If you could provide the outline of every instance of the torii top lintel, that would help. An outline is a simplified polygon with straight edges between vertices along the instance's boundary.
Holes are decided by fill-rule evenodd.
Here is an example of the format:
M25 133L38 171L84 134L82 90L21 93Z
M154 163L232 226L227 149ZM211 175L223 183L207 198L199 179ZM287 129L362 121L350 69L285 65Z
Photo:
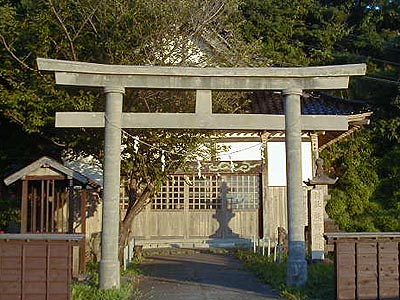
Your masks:
M349 76L364 75L366 71L366 64L359 64L290 68L215 68L151 66L110 65L39 58L37 60L39 70L55 72L56 84L79 86L104 87L145 88L168 89L192 89L215 90L278 90L295 89L306 90L339 89L348 88Z

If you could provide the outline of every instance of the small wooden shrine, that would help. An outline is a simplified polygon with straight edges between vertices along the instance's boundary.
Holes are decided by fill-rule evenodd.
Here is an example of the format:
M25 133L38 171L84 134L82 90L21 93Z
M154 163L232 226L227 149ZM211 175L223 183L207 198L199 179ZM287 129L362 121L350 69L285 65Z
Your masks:
M7 177L4 181L7 186L21 180L21 211L20 215L21 233L85 233L88 202L88 194L86 189L94 190L100 187L96 183L85 176L67 167L48 157L42 157L34 162L11 175ZM93 198L92 192L89 197Z

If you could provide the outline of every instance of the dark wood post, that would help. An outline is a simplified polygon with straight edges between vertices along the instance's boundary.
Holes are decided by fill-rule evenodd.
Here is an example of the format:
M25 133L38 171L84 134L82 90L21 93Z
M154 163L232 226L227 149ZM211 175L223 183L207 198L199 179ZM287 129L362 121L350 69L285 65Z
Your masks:
M20 217L21 227L20 229L21 233L27 233L27 228L28 204L28 183L29 181L24 179L23 181L22 179L22 187L21 212Z
M85 239L84 237L80 242L79 249L79 272L81 273L85 273L86 269L86 216L87 196L87 190L82 190L81 195L81 233L85 235Z

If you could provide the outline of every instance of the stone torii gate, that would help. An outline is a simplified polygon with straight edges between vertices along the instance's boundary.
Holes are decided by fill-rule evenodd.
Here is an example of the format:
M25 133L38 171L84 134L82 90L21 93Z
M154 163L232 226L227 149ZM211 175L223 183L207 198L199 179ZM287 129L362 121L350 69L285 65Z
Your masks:
M346 116L301 116L301 95L304 90L344 89L348 87L349 77L353 75L364 75L366 70L365 64L294 68L205 68L107 65L37 58L39 70L55 72L56 83L62 85L97 87L102 88L106 96L106 112L59 112L56 116L56 127L105 127L105 147L102 231L102 252L100 264L100 288L107 289L120 286L118 251L121 128L172 128L251 130L285 130L286 138L288 222L289 256L287 267L287 284L296 286L303 285L307 282L307 264L305 259L306 251L304 234L302 197L301 130L324 130L345 131L348 125ZM212 90L272 90L283 91L285 115L245 114L247 115L217 114L212 113ZM177 89L196 90L196 109L194 113L122 113L122 105L125 88L148 89Z

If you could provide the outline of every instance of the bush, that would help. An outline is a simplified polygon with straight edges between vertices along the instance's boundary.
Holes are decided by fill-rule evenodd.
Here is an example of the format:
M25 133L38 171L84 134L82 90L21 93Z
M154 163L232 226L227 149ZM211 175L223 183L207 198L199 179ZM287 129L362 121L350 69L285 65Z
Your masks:
M140 299L137 292L135 292L131 283L125 283L121 285L120 289L115 289L103 290L99 289L98 285L87 284L83 283L78 283L73 285L72 294L72 299L75 300L121 300ZM136 294L136 298L134 294Z
M10 199L0 198L0 231L7 231L9 223L13 222L15 223L19 223L19 210L18 206L19 202L14 199Z
M274 262L272 257L267 257L247 251L239 251L237 255L240 260L243 261L246 268L257 276L263 282L280 291L280 296L290 300L303 300L307 299L314 300L334 300L336 295L335 288L335 273L333 263L317 263L309 265L308 270L308 279L307 284L303 287L288 287L286 284L286 262L280 263Z
M90 279L84 282L79 282L73 283L72 288L72 299L75 300L138 300L142 298L140 291L134 288L134 279L140 272L137 264L131 264L126 270L121 272L124 277L125 281L119 289L115 289L103 290L99 288L99 276L98 271L99 263L89 263L87 266L87 270L89 274Z

